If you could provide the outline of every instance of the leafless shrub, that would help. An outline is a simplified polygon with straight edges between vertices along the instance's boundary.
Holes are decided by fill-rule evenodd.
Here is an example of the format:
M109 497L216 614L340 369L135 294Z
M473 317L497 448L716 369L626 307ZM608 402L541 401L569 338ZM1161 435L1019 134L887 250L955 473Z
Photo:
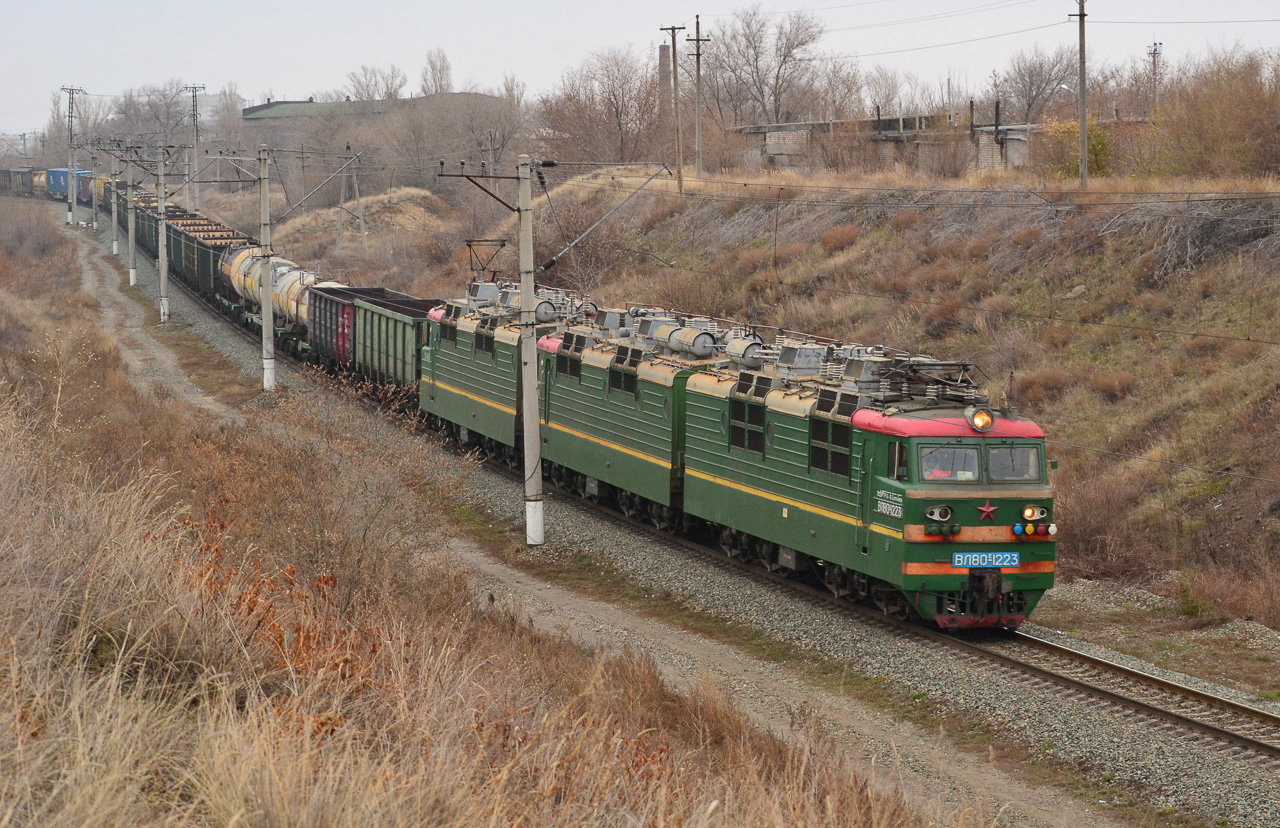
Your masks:
M809 244L801 242L793 242L778 247L773 256L774 263L778 266L783 266L799 258L809 251Z
M860 234L859 226L852 224L842 224L828 230L821 235L820 242L827 252L836 252L851 246L858 241Z
M1042 230L1038 227L1031 226L1023 228L1014 233L1011 240L1014 245L1023 248L1029 248L1041 238Z
M919 225L924 219L924 214L919 210L912 208L908 208L898 212L889 222L890 226L895 232L904 233Z
M1175 308L1174 304L1167 296L1148 291L1140 294L1136 300L1137 306L1154 319L1166 319L1174 314Z
M1009 319L1009 315L1016 307L1016 302L1011 296L1000 294L986 298L980 303L979 310L974 316L974 329L984 337L992 337L1004 328Z
M1223 347L1223 340L1216 337L1198 335L1180 343L1179 347L1186 355L1196 357L1217 354Z
M747 274L754 272L771 260L771 251L762 247L754 247L743 251L737 256L737 269L739 273Z
M954 328L961 324L961 316L959 308L955 305L941 304L937 304L929 306L923 317L923 329L925 334L930 337L941 337Z
M1057 367L1042 367L1035 370L1021 373L1016 377L1018 398L1021 402L1033 406L1040 406L1054 399L1074 381L1071 375Z
M678 215L684 211L688 204L685 200L677 198L671 199L660 199L656 200L641 220L639 225L642 232L648 233L674 216Z
M1108 372L1093 376L1090 380L1090 384L1094 391L1108 401L1115 402L1128 396L1136 385L1137 378L1134 374L1127 372Z

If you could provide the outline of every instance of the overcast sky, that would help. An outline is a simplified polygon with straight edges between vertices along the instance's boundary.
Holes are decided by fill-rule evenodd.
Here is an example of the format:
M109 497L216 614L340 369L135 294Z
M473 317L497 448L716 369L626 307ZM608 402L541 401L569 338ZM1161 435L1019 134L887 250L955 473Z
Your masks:
M213 3L137 0L115 3L0 0L4 34L0 57L0 133L43 128L50 112L50 95L66 84L103 96L176 78L216 90L232 82L245 98L303 99L316 91L342 87L347 72L364 64L385 67L393 62L405 71L415 92L427 49L445 48L453 66L455 86L471 80L486 88L499 85L505 72L526 82L531 97L554 86L561 73L598 48L629 45L648 52L668 37L658 27L684 24L692 35L695 13L701 14L705 34L747 4L733 0L614 2L610 0L565 0L546 2L391 2L379 0L223 0ZM1066 16L1078 9L1075 0L863 0L855 2L780 0L760 4L765 11L783 13L804 8L820 18L829 30L821 46L828 52L857 57L864 67L883 63L944 87L949 74L963 86L981 87L992 70L1003 67L1010 54L1039 42L1045 48L1077 43L1077 28ZM1213 47L1280 48L1280 4L1273 0L1088 0L1090 60L1114 62L1143 58L1153 41L1162 41L1165 58L1173 62Z

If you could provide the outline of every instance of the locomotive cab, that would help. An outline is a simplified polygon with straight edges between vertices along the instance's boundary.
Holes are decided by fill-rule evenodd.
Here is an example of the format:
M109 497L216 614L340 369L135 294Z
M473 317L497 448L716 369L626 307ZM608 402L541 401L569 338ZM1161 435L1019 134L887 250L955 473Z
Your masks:
M1056 534L1042 433L1032 422L980 407L976 424L971 410L963 420L953 411L936 410L907 417L859 412L854 421L886 435L883 476L877 475L867 510L873 524L893 533L880 542L888 553L901 531L902 572L899 587L911 611L944 627L1018 627L1053 582Z

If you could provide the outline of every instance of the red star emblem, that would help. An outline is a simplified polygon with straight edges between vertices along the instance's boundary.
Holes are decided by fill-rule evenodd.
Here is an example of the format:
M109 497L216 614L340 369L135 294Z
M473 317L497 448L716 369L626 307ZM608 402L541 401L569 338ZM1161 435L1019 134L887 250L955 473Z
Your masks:
M981 514L980 516L980 520L990 520L994 523L994 515L998 507L990 505L989 498L984 505L976 507Z

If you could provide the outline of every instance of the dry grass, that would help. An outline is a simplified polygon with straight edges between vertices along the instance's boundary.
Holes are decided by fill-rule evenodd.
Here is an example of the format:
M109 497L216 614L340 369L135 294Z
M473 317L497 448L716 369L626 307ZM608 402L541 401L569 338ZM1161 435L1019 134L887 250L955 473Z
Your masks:
M757 732L713 681L686 695L671 692L648 657L588 652L528 627L520 607L474 602L466 578L445 550L449 528L436 491L452 488L457 474L340 396L285 395L242 429L192 426L170 401L136 393L123 378L114 345L93 340L90 304L77 298L78 274L52 221L36 228L51 246L46 260L27 260L25 242L0 250L0 291L31 290L32 300L5 301L4 308L24 311L0 344L0 491L9 517L0 524L0 660L7 686L0 708L0 808L16 824L135 825L457 825L924 825L930 817L961 825L983 824L981 813L917 814L897 793L869 781L817 724L800 716L787 744ZM30 283L10 280L45 261L62 263ZM62 339L40 345L43 327L55 323ZM38 311L69 308L73 314L46 321ZM396 448L370 455L370 443Z

